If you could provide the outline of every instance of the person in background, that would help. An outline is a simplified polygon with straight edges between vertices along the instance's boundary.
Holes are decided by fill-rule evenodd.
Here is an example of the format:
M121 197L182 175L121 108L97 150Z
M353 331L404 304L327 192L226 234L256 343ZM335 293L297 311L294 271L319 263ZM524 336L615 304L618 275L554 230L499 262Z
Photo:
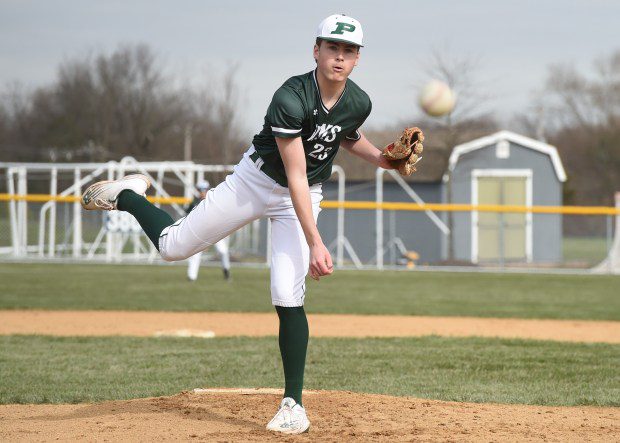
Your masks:
M229 238L227 236L213 245L221 258L223 275L225 280L230 280L230 266L229 243ZM210 187L209 181L199 181L196 186L199 196L195 197L193 201L185 208L187 215L205 198ZM189 281L196 281L197 279L201 261L202 252L199 252L188 259L188 265L187 276Z

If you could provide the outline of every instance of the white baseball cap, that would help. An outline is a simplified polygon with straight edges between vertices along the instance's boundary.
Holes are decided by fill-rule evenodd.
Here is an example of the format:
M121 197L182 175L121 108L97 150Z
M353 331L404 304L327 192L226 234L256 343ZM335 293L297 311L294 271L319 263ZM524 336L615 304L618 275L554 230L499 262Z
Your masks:
M202 180L203 181L199 181L196 185L196 188L199 190L204 191L208 190L210 187L210 185L208 181Z
M319 24L316 37L323 40L350 43L362 47L363 45L363 33L361 23L354 18L341 14L335 14L326 18Z

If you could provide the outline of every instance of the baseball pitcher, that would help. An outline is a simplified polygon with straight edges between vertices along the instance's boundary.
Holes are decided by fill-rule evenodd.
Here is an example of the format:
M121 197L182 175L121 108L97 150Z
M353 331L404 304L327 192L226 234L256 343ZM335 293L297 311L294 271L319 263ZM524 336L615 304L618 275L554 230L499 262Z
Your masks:
M322 198L322 183L330 177L334 159L340 147L374 165L387 169L397 169L398 165L368 141L359 129L371 112L371 102L367 94L355 83L348 78L358 62L363 41L362 26L356 19L340 14L328 17L319 24L313 51L316 67L309 72L289 78L275 93L268 107L262 128L230 175L216 187L185 217L175 222L166 212L149 203L144 194L150 185L148 177L139 174L127 176L119 180L96 183L88 188L81 199L84 209L120 210L132 213L165 261L183 260L211 246L253 220L267 217L271 219L271 298L280 320L279 342L284 372L284 396L279 409L267 426L269 430L289 434L306 432L310 424L301 400L308 336L308 325L303 305L306 294L305 278L308 273L315 280L333 273L332 259L316 226Z

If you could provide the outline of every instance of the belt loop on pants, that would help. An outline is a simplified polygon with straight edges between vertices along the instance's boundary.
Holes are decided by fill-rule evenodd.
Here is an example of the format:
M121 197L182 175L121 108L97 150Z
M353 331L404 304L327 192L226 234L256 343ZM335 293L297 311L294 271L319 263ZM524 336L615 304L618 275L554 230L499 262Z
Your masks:
M250 156L249 154L250 159L254 162L258 169L260 170L264 164L264 161L260 156L253 145L250 148Z

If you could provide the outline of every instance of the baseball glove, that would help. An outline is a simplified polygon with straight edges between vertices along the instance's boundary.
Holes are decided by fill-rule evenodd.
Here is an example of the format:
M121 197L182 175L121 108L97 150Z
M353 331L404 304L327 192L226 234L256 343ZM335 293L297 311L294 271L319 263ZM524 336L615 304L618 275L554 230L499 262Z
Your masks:
M408 176L417 170L414 166L423 158L420 156L423 151L424 134L418 127L411 127L404 130L399 139L383 148L382 155L392 162L401 175Z

